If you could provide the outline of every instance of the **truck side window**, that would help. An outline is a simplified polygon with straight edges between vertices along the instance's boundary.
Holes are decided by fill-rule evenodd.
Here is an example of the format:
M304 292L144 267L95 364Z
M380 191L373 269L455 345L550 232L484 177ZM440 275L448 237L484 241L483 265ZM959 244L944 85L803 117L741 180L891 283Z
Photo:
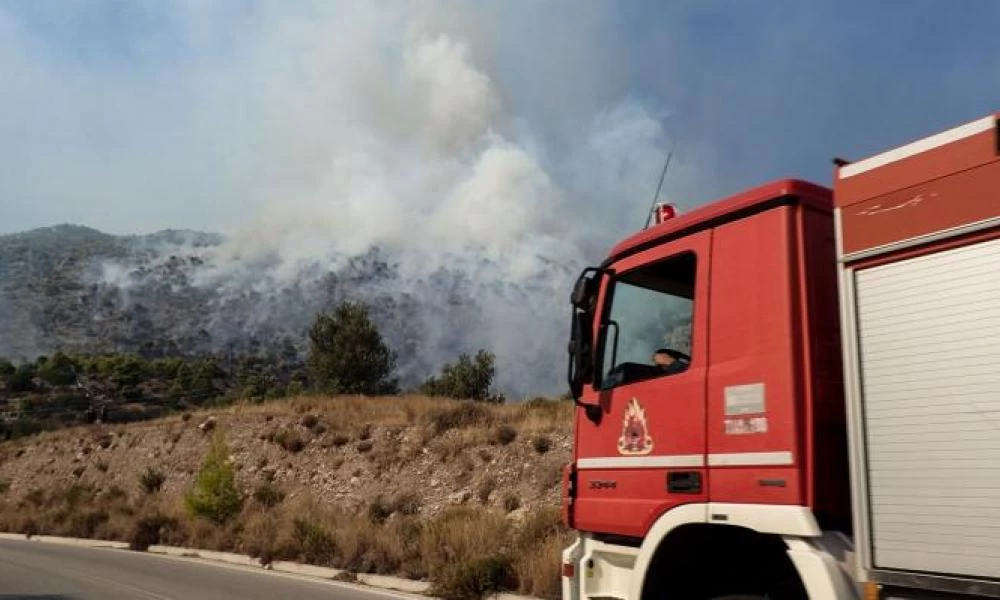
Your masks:
M680 373L687 369L691 361L692 322L696 269L696 259L694 253L686 253L621 274L615 281L602 340L603 362L601 388L607 389L636 381Z

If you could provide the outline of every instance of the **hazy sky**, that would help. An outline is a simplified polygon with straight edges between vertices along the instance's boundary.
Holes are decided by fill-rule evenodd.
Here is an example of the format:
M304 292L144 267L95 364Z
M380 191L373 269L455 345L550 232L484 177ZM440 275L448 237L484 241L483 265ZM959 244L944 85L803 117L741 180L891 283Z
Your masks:
M865 2L560 1L446 2L347 2L165 1L0 0L0 233L71 221L118 233L151 231L169 227L235 232L265 226L273 215L296 215L291 221L313 225L310 210L349 214L351 223L427 209L431 190L453 190L447 165L462 163L489 170L483 154L468 160L472 137L500 136L489 147L516 153L493 162L511 165L522 184L478 194L466 190L446 209L501 219L525 197L532 197L531 227L548 226L539 214L573 228L576 221L612 240L641 224L665 151L675 150L675 169L664 190L685 207L779 177L794 176L829 182L832 156L858 157L1000 110L1000 3L993 0ZM496 174L508 182L512 167L504 166Z

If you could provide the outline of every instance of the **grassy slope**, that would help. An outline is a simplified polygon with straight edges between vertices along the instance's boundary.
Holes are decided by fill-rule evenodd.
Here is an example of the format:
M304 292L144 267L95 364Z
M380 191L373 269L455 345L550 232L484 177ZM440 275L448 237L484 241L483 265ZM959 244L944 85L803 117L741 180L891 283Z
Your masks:
M566 403L496 406L418 397L364 399L303 397L281 402L240 406L128 425L79 427L0 445L0 528L8 530L179 544L250 553L263 559L299 560L367 572L393 573L436 581L443 596L471 597L478 587L500 586L538 595L558 596L558 551L567 541L558 523L559 471L570 457L571 411ZM237 471L237 483L246 499L240 516L222 525L187 517L182 500L209 445L209 436L198 426L211 417L224 433Z

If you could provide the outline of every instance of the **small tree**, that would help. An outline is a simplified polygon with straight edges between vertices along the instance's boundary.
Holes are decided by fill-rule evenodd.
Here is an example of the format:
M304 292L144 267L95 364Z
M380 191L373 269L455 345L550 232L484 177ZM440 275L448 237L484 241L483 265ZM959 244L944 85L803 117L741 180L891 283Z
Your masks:
M7 360L6 358L0 357L0 377L8 377L16 372L16 368L11 361Z
M214 378L220 375L220 370L214 361L205 359L199 362L194 370L190 388L191 395L197 400L202 401L213 398L218 394L215 385Z
M308 362L311 378L316 388L327 393L373 395L398 393L397 380L392 377L396 362L396 355L385 343L377 328L369 317L368 310L363 304L344 302L332 314L320 313L309 331L310 351Z
M423 393L432 396L444 396L456 398L479 400L493 400L490 390L495 374L495 355L485 350L479 350L474 358L462 353L455 364L445 364L442 368L440 375L431 377L420 387Z
M28 392L34 390L34 378L36 374L36 370L34 365L29 363L23 363L7 379L7 390L12 393L21 392Z
M185 506L192 516L206 518L218 524L223 524L241 510L243 500L235 482L235 469L229 459L228 449L222 431L217 429L213 436L210 448L198 473L193 487L185 497Z
M65 354L61 352L56 352L51 358L38 368L38 375L40 379L53 386L63 386L73 384L76 380L76 366L72 360Z

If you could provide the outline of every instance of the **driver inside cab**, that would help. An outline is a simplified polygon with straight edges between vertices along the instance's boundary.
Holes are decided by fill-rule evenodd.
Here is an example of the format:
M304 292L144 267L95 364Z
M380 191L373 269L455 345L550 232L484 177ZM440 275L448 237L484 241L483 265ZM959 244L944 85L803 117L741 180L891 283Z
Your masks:
M655 351L652 358L654 365L658 367L664 375L683 372L688 367L686 362L674 356L672 352L662 348Z

